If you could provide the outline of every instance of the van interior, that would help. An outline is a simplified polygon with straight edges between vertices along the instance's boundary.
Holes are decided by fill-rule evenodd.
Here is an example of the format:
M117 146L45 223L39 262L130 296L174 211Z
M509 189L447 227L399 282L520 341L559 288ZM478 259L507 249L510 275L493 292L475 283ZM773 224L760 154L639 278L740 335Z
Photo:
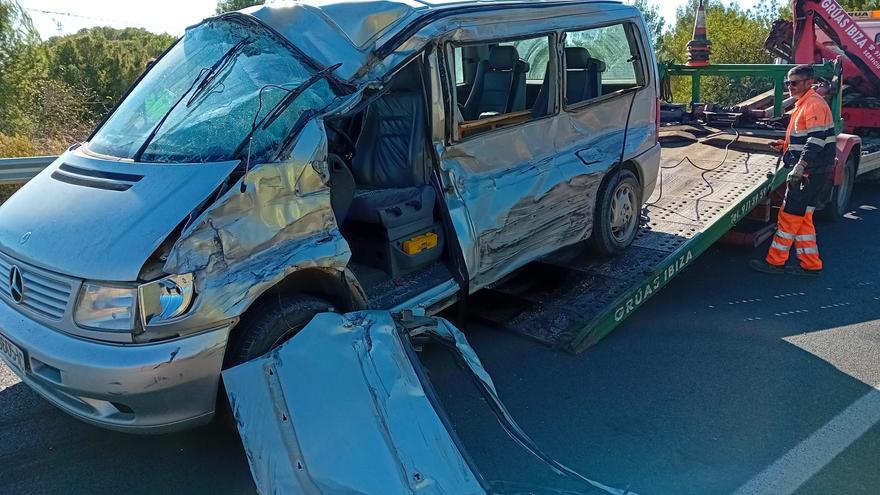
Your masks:
M439 196L430 179L431 163L427 100L419 63L412 62L393 76L380 94L355 112L326 123L329 137L329 161L331 176L331 199L337 220L352 252L351 269L363 286L374 308L391 308L452 278L448 265L446 233L437 208Z
M376 95L351 113L325 122L328 131L333 210L352 251L351 269L363 286L374 308L390 309L453 278L449 252L448 230L440 214L439 203L441 196L431 178L432 167L428 99L420 60L415 60L397 72ZM550 38L546 36L516 41L455 47L451 51L456 86L459 138L466 138L480 133L542 117L551 112L551 75ZM617 89L602 81L607 65L582 46L566 46L565 51L566 104L572 104L592 99Z

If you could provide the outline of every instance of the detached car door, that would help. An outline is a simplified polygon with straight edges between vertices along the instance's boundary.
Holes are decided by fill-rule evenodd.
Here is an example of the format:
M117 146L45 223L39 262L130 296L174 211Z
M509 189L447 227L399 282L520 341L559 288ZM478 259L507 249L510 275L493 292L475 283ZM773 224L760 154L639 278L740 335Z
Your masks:
M434 394L410 342L411 335L432 335L458 349L479 375L488 377L462 335L445 320L430 318L394 321L390 313L377 311L342 315L334 313L320 314L296 336L271 354L223 372L223 380L258 491L262 494L404 494L486 494L486 484L469 463Z
M257 488L260 494L381 495L391 494L462 495L495 493L471 460L450 423L420 361L415 346L440 345L450 351L482 395L484 401L514 443L558 475L576 481L585 494L621 495L625 492L592 480L546 455L517 423L500 399L492 379L462 333L445 319L415 316L409 312L394 314L377 310L346 314L320 313L296 336L269 354L223 372L223 380Z

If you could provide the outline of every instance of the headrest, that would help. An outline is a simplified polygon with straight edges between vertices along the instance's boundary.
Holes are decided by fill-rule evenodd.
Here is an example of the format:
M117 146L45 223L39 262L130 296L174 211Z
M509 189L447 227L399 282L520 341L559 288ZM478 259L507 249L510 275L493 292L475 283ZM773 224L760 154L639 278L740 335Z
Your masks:
M606 69L606 64L601 60L592 58L592 57L588 49L580 47L565 47L566 67L569 70L584 70L595 69L603 73Z
M392 76L389 85L391 90L398 91L412 91L421 90L422 86L421 76L418 70L418 63L412 62Z
M588 49L580 47L565 47L566 67L568 69L587 69L592 59L591 55Z
M515 46L491 46L489 54L489 65L491 69L498 70L513 70L515 65L519 60L519 55Z

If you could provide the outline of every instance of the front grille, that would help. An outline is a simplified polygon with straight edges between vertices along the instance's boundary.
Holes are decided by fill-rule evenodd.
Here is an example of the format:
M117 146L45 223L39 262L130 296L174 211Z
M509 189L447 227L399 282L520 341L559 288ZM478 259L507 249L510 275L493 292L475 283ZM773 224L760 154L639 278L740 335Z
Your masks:
M10 276L13 265L17 267L21 273L24 288L21 302L17 303L24 308L44 317L55 320L61 320L65 313L72 290L72 284L58 277L53 277L39 270L34 269L27 265L15 261L0 254L0 292L4 299L14 303L11 293Z

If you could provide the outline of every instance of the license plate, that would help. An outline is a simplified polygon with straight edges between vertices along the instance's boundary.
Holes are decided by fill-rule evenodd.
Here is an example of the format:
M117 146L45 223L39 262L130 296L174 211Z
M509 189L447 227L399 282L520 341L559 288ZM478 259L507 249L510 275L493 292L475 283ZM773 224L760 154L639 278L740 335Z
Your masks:
M22 372L26 370L24 353L21 349L6 338L0 333L0 355L6 358L7 362L11 363L15 367Z

